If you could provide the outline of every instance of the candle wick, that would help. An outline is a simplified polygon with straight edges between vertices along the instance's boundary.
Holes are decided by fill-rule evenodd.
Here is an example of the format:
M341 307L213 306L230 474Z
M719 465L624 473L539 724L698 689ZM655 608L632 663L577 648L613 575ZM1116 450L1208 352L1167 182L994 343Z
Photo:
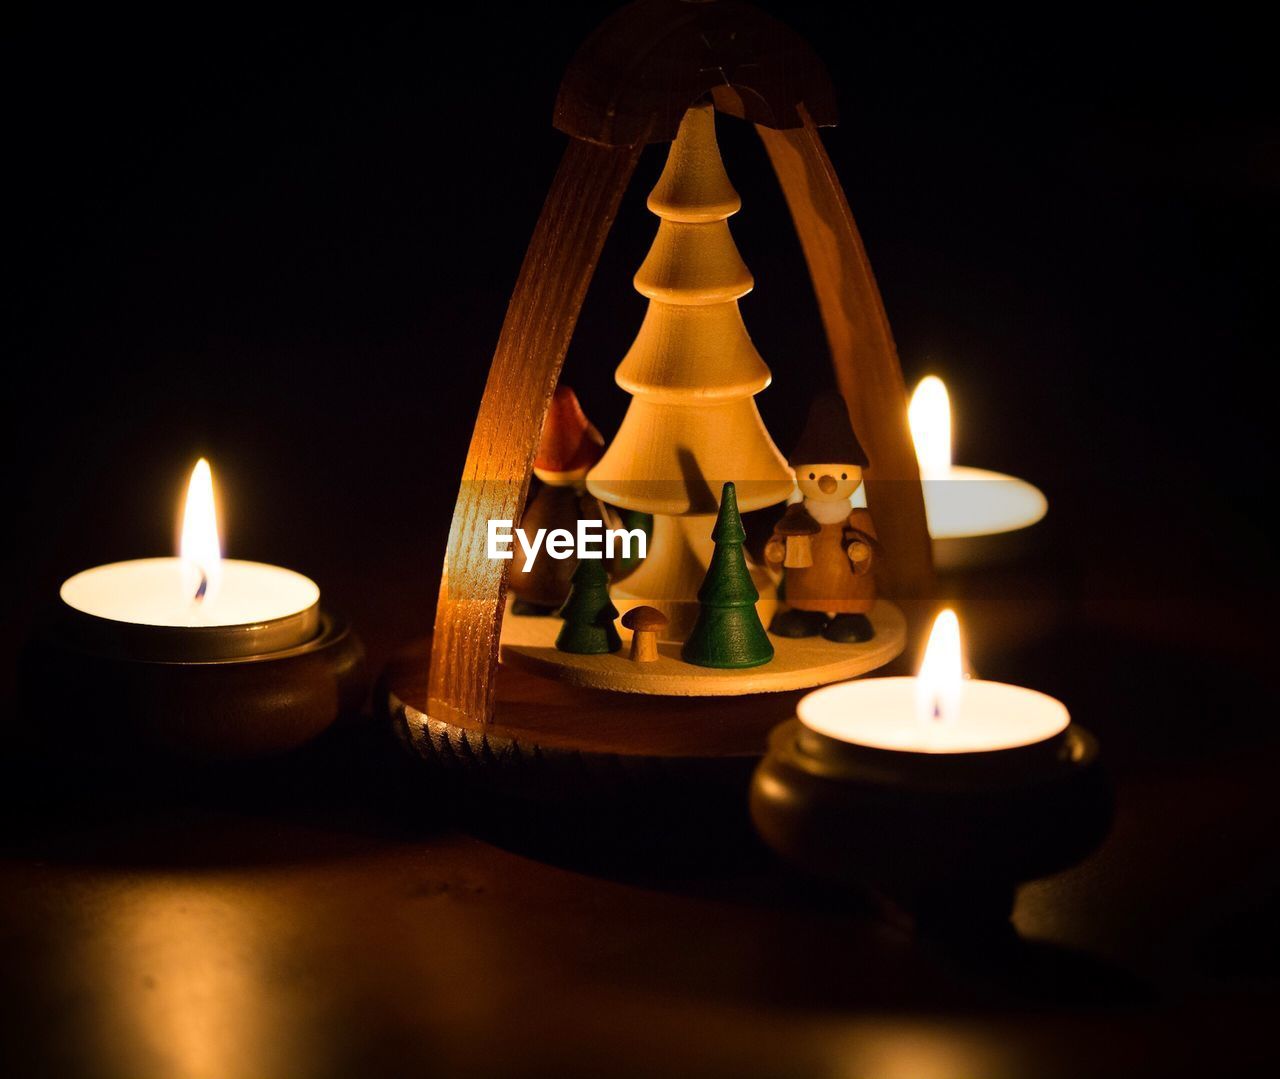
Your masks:
M195 594L194 599L195 603L200 603L205 598L208 588L208 575L202 569L200 577L200 582Z
M940 700L935 697L933 704L933 720L940 723L942 719L942 712Z

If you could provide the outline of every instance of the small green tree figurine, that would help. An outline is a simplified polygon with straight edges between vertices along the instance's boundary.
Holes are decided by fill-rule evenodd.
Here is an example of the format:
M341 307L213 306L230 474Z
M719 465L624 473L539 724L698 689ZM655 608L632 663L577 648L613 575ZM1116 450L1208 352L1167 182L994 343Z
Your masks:
M759 596L746 564L743 547L746 535L737 506L735 486L731 481L724 484L713 536L715 551L698 595L699 613L694 627L682 648L682 658L688 663L711 668L746 668L760 665L772 660L774 650L755 608Z
M563 624L555 642L556 649L568 653L589 655L615 652L621 648L621 638L613 622L619 614L609 597L609 578L601 559L582 558L571 577L569 594L559 612Z

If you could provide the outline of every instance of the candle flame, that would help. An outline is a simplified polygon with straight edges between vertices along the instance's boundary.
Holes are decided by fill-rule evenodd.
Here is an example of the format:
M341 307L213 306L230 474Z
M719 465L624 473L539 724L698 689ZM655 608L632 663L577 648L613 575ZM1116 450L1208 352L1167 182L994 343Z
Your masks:
M953 724L958 720L963 668L960 627L956 613L948 608L939 613L934 622L916 682L916 707L919 720L928 730Z
M194 603L201 604L209 602L216 592L221 578L221 557L211 468L206 459L202 458L195 465L189 481L184 509L180 547L184 584Z
M909 424L922 476L926 480L945 479L952 468L952 421L949 397L944 381L930 374L920 382L912 396L908 412Z

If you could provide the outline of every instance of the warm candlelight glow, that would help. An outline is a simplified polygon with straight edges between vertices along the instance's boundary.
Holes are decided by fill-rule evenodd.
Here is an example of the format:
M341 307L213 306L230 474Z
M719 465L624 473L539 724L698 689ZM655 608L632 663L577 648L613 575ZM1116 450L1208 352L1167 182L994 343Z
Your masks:
M797 717L809 729L845 742L880 749L935 754L969 753L1007 749L1041 742L1062 732L1071 720L1065 706L1054 698L1027 688L965 677L959 621L954 611L947 608L936 617L918 676L870 678L834 684L814 691L797 702Z
M916 709L919 722L929 731L954 725L959 719L959 713L963 668L960 628L956 612L945 608L935 619L916 682Z
M921 381L912 396L908 412L909 424L922 476L926 480L947 479L952 467L952 420L949 396L944 381L930 374Z
M195 465L190 478L185 502L180 547L184 586L194 602L204 604L213 600L221 580L221 555L211 470L207 460L202 457Z
M179 557L141 559L98 567L78 573L64 582L60 594L65 604L79 611L102 619L153 626L204 627L256 625L295 616L318 605L319 588L306 577L288 569L240 560L223 560L220 549L216 504L210 465L202 457L192 471L183 510ZM314 633L313 619L303 618L301 633Z
M982 561L980 547L958 541L988 539L1029 527L1044 517L1048 503L1040 490L1026 481L997 472L952 464L952 416L948 391L941 379L931 375L921 380L910 400L908 420L919 465L928 527L934 542L934 563L944 568Z

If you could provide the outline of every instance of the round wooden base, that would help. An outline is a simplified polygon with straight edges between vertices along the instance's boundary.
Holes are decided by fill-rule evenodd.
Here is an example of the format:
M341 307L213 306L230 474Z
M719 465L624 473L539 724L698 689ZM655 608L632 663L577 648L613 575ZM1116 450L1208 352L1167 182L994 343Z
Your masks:
M732 670L699 667L680 660L680 643L660 642L658 660L638 664L629 658L629 633L625 630L623 649L614 654L578 655L558 651L553 644L562 624L558 618L513 615L508 611L503 624L500 658L505 666L588 689L606 689L617 693L704 697L739 696L813 687L853 678L885 665L901 654L905 645L906 625L902 613L892 604L881 599L869 615L877 633L866 643L844 644L828 641L820 636L798 639L769 636L776 652L772 661L755 668Z
M801 690L731 697L649 696L583 688L501 664L497 676L494 722L483 727L428 712L427 693L430 640L426 638L405 645L385 669L376 697L405 746L428 763L504 793L553 801L634 801L668 792L730 788L732 797L745 796L752 770L766 749L770 730L793 715Z

